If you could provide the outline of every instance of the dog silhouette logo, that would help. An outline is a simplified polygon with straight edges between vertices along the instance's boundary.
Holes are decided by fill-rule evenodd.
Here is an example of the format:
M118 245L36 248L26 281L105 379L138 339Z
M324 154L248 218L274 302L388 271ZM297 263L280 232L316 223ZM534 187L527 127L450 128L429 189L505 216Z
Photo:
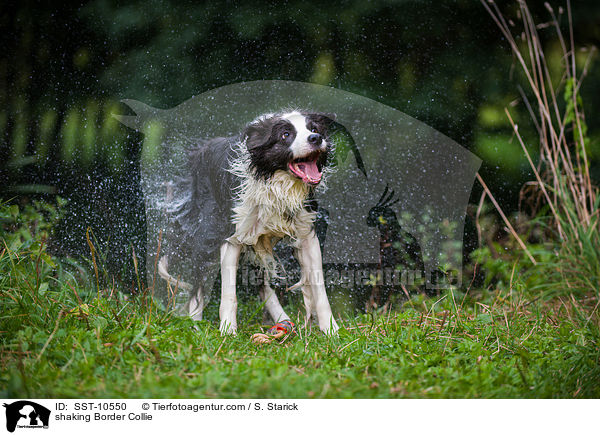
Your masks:
M43 406L31 401L22 400L8 404L2 404L6 409L6 427L9 432L14 432L16 428L48 428L50 415L51 411Z

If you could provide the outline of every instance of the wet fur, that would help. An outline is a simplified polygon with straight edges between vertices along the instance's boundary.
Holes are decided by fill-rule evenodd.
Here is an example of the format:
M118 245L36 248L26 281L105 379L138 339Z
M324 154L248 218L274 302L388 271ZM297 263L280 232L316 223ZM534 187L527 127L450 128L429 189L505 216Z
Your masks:
M327 129L333 118L322 114L310 114L293 111L286 114L264 115L248 125L242 136L232 148L233 154L228 170L240 182L234 194L231 219L235 229L232 235L225 240L220 250L221 282L222 280L220 314L222 334L236 333L237 326L236 317L237 302L235 280L239 257L242 251L250 251L266 270L265 283L260 293L274 322L289 319L268 283L268 278L278 274L272 253L274 245L285 236L292 240L302 271L301 281L293 287L302 287L307 313L307 323L316 313L320 328L327 333L335 333L338 328L332 316L324 285L320 247L314 229L315 213L307 208L306 202L315 186L308 185L288 171L287 165L299 152L304 153L311 147L304 140L313 128L317 128L323 137L323 143L319 142L319 158L316 164L319 170L325 168L328 153L331 148L326 136ZM199 288L196 294L192 295L187 307L191 316L200 320L204 305L203 288ZM165 257L159 262L158 273L164 279L181 287L190 285L176 280L167 272L168 261ZM282 132L290 126L289 119L293 119L297 126L304 121L306 131L297 131L285 140L281 139ZM194 173L192 178L205 175Z

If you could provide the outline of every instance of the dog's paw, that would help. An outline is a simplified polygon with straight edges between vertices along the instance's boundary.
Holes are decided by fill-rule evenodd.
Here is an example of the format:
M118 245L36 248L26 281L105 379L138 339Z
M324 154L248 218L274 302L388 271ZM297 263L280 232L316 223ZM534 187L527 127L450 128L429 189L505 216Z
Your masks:
M339 328L338 324L337 323L333 317L330 317L328 322L324 324L319 325L321 330L325 335L332 336L337 335Z
M221 321L220 328L221 335L236 335L237 333L237 325L228 321Z

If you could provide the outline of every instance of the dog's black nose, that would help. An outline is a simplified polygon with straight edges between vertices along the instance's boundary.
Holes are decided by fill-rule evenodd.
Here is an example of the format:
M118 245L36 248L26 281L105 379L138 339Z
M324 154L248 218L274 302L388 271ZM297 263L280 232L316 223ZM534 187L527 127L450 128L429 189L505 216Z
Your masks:
M322 142L323 138L320 134L312 134L308 136L307 140L309 144L314 145L320 146Z

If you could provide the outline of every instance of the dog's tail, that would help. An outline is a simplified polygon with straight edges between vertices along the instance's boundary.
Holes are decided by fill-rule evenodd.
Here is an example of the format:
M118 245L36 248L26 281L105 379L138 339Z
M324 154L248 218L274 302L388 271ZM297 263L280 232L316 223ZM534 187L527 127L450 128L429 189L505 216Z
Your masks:
M165 255L159 260L158 265L158 275L174 287L189 291L193 289L192 285L186 282L177 279L172 276L168 273L168 257Z

